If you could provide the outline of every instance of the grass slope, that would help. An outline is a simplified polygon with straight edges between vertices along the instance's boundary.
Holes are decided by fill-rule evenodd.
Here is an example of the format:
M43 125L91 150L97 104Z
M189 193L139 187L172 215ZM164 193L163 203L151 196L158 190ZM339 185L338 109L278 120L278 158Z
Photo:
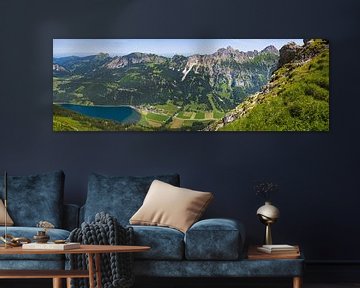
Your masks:
M263 95L262 100L250 110L242 117L232 122L220 129L226 131L314 131L329 131L329 48L320 40L316 40L307 48L309 49L321 51L312 59L301 64L295 62L286 64L274 73L269 91Z

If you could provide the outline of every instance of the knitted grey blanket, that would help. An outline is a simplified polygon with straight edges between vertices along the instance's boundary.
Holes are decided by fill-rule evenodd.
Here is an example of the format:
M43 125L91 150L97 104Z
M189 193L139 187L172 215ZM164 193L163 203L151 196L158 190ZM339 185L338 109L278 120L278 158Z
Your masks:
M133 227L125 228L120 225L115 218L103 212L100 213L96 214L94 222L88 223L85 222L81 224L81 228L76 228L70 233L69 240L72 242L80 242L81 244L114 245L133 245ZM134 283L133 266L133 257L132 253L110 253L108 254L101 254L101 264L102 286L104 288L127 288L132 287ZM71 254L67 256L70 261L70 268L77 270L86 270L88 261L87 256L82 254ZM71 285L72 288L89 288L88 279L73 279Z

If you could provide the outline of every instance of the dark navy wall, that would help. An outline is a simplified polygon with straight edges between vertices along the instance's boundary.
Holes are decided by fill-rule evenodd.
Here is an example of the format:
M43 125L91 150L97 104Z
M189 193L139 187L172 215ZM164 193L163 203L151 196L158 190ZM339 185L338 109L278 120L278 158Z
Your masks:
M282 217L274 227L274 241L282 243L300 243L309 260L360 260L360 250L356 248L360 239L357 209L360 203L359 176L360 148L358 115L360 104L359 95L360 5L358 0L328 1L263 0L241 1L172 0L60 1L38 0L0 0L0 171L7 169L11 175L21 175L63 168L66 174L66 201L81 204L86 198L87 175L93 171L117 175L150 175L162 173L177 172L182 175L182 185L190 188L215 192L215 200L206 215L238 218L244 222L248 230L249 242L259 243L262 238L263 227L256 218L256 209L263 203L252 191L253 181L265 178L280 184L280 190L273 202L280 208ZM321 37L329 39L331 44L331 133L86 133L52 133L52 38L302 38Z

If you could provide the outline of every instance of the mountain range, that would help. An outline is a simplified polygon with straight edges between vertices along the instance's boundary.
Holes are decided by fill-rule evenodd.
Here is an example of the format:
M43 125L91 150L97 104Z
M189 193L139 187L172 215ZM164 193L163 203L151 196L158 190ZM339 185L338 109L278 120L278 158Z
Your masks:
M74 56L53 58L53 103L69 103L87 105L129 105L136 106L159 105L169 103L180 107L185 111L216 111L224 113L233 109L238 105L248 96L258 91L267 83L279 60L279 51L273 46L269 46L260 51L252 51L244 52L230 47L218 49L214 54L185 56L177 55L170 57L137 52L121 56L113 56L103 53L84 57Z

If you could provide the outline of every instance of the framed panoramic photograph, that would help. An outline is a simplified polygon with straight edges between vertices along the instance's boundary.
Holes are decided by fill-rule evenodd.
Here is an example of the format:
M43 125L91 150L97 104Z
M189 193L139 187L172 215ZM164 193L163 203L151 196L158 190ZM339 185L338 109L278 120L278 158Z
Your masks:
M53 131L329 131L329 42L323 39L53 39Z

